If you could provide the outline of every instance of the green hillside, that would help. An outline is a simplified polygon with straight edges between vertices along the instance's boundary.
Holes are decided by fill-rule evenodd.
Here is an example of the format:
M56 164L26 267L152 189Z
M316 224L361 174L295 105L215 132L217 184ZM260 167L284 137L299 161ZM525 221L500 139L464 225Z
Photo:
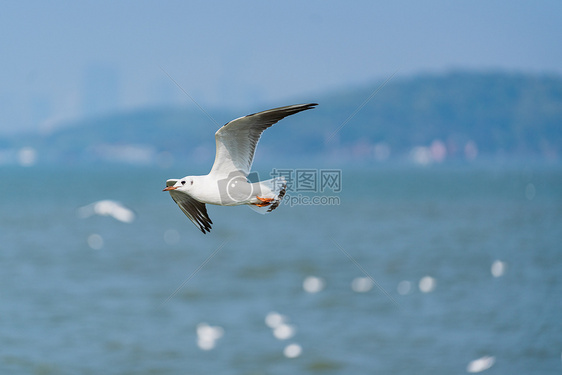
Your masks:
M456 73L445 75L429 75L391 81L338 133L343 146L364 138L368 142L385 142L398 152L404 152L418 145L428 145L437 138L448 144L461 146L471 139L482 152L488 154L505 153L513 155L542 154L549 150L562 151L562 79L558 77L498 74ZM343 113L349 113L371 94L374 87L333 96L324 102L328 108L325 120L332 128L337 127L335 119Z
M318 108L289 118L269 130L260 144L260 154L272 157L276 155L307 156L329 153L343 158L368 160L380 156L395 158L411 155L411 149L438 144L445 147L447 159L465 158L468 145L478 150L478 156L536 157L557 158L562 152L562 78L557 76L493 73L458 72L441 75L426 75L393 79L366 103L365 102L382 83L378 82L358 88L327 93L303 99L257 107L244 112L210 111L210 115L221 125L234 118L248 113L298 102L319 102ZM32 146L50 161L90 161L111 158L105 151L133 144L155 155L168 152L179 158L192 158L202 162L212 159L214 152L214 132L219 127L197 108L163 108L142 110L86 120L69 124L48 135L1 141L2 147Z

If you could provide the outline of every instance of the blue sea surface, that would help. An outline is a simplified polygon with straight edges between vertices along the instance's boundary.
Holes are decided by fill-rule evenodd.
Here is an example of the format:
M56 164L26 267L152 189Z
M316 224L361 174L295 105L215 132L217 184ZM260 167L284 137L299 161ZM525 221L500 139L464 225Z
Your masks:
M167 193L161 192L167 178L183 176L182 170L134 167L3 167L0 182L0 374L466 374L470 362L489 355L495 359L485 374L550 374L562 372L562 167L534 165L529 167L497 166L342 168L342 192L326 192L339 198L338 205L283 205L265 217L245 207L207 207L214 224L211 233L204 235L186 218ZM117 200L133 210L137 218L129 224L107 216L78 217L77 208L103 199ZM197 332L204 322L223 333L206 348ZM274 311L285 318L285 334L277 333L264 322ZM315 287L307 291L302 287L306 279ZM301 348L287 355L286 347Z

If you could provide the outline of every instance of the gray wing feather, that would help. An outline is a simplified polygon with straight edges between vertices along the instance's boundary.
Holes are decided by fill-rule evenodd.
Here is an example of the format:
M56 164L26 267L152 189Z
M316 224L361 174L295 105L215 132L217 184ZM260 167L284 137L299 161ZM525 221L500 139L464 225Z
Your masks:
M218 177L223 177L233 172L239 171L247 175L249 174L257 144L264 130L286 117L315 107L317 103L309 103L276 108L249 115L230 121L218 130L215 135L216 143L216 155L214 164L210 173Z
M205 204L200 202L193 198L189 195L182 192L178 192L173 190L169 192L173 199L184 213L203 233L210 232L212 222L208 215Z

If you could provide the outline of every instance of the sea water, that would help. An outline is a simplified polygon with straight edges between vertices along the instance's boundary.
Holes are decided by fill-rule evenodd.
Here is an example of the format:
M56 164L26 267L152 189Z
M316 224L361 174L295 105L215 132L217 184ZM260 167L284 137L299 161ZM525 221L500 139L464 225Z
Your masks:
M3 167L0 179L0 374L456 374L481 371L492 374L550 374L562 371L562 170L559 166L498 166L341 168L341 190L312 193L337 196L339 200L312 205L283 205L265 217L245 207L207 207L214 226L210 234L203 235L183 214L163 189L167 178L182 176L175 171L151 167ZM135 220L126 223L107 215L80 216L78 208L108 198L121 203L133 211Z

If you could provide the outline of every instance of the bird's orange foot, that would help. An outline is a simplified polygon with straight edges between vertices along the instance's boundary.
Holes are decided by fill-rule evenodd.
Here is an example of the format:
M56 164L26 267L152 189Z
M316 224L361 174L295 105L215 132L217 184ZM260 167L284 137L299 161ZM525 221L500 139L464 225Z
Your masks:
M263 203L255 203L256 206L261 207L267 206L271 204L271 202L275 199L271 198L262 198L258 196L256 196L257 199Z
M270 203L275 199L271 198L262 198L258 196L256 196L257 199L265 203Z

